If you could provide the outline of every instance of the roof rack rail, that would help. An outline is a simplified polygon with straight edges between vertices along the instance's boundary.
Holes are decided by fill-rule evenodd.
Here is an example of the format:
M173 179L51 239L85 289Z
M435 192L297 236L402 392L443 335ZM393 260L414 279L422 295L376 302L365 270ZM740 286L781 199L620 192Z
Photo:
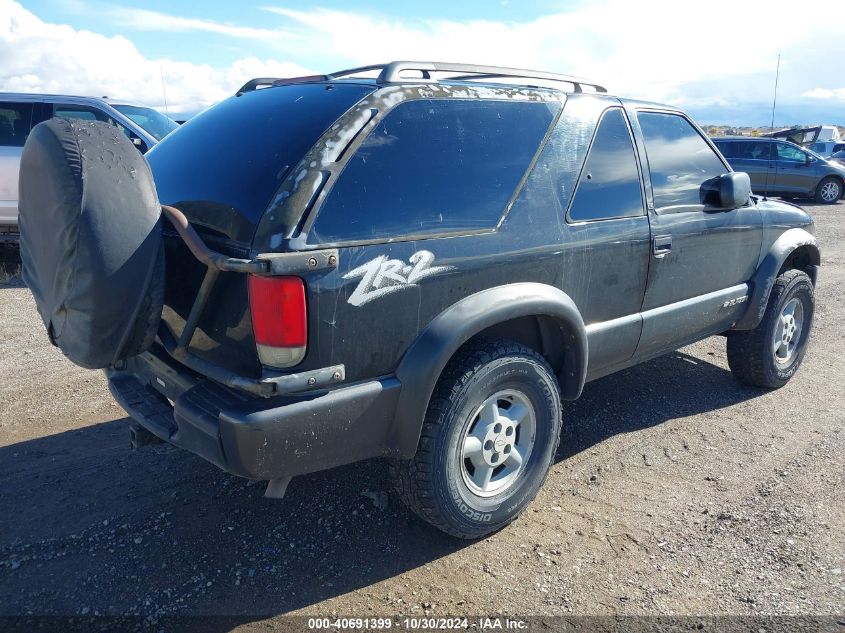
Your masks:
M412 81L438 81L432 77L432 73L460 73L459 77L450 77L454 80L469 80L499 78L538 79L572 84L574 92L583 92L583 87L588 86L597 92L606 93L607 89L603 86L582 78L561 74L506 67L455 63L400 61L395 61L385 64L378 64L334 72L326 76L330 79L357 74L364 72L379 70L380 74L376 80L380 83L396 83ZM423 77L406 78L401 75L407 71L419 71Z
M235 96L240 96L245 93L257 90L262 87L267 86L279 86L289 84L328 81L331 77L324 75L311 75L307 76L284 78L254 78L247 82L237 91Z
M582 78L561 74L505 67L456 63L395 61L384 64L375 64L337 71L324 75L314 75L286 78L256 78L247 82L237 91L236 96L264 87L300 83L329 81L367 72L380 71L376 81L381 84L427 81L437 82L432 73L460 73L448 79L464 81L483 79L501 79L505 78L528 79L537 79L571 84L575 93L583 92L583 86L591 87L595 92L606 93L607 89L603 86ZM421 73L421 77L406 78L402 75L407 71L416 71Z
M329 80L351 75L378 70L380 71L388 65L386 64L375 64L352 68L329 73L327 77Z

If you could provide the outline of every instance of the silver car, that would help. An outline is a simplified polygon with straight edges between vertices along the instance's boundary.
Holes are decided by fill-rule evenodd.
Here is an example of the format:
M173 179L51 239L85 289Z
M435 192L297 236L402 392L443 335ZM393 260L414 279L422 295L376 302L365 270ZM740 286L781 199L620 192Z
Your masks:
M20 159L24 143L33 125L54 117L62 117L107 122L120 128L141 152L145 152L178 126L176 122L151 108L122 102L114 102L99 98L33 94L0 93L0 241L17 240L18 192L18 178Z

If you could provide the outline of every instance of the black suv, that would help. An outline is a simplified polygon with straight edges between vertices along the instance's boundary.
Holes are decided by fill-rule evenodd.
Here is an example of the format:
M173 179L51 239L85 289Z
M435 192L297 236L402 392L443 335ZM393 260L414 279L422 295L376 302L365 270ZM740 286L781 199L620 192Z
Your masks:
M107 370L112 394L144 429L239 476L269 481L267 496L282 496L290 477L373 457L391 457L398 495L423 519L458 537L480 537L512 521L536 495L557 453L564 401L578 398L585 383L714 334L726 335L729 365L741 381L770 389L784 385L802 362L812 324L816 270L821 260L810 217L794 205L751 197L747 174L732 172L711 141L677 108L610 97L602 87L572 77L505 68L451 64L396 62L317 77L253 80L234 96L188 122L146 154L171 228L163 232L165 264L155 261L147 292L139 279L135 293L149 297L134 313L152 335L139 337ZM25 270L45 249L26 249ZM53 340L63 343L54 318L48 323ZM136 443L150 438L136 426Z
M788 141L767 138L734 136L713 138L714 142L733 168L749 174L753 189L756 193L786 197L811 197L818 203L833 204L841 199L845 190L845 167L836 161L827 160Z

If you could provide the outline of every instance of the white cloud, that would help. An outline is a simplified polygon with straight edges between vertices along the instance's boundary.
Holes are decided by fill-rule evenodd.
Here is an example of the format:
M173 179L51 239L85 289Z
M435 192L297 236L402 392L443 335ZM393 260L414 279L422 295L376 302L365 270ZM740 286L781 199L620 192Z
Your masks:
M845 87L836 89L816 88L805 92L801 95L806 98L825 100L837 99L845 100Z
M149 10L124 8L114 8L109 10L109 14L122 26L139 30L154 31L183 32L200 31L238 38L264 40L275 40L280 36L280 32L269 29L246 27L203 19L182 17Z
M295 10L283 7L262 7L296 25L321 58L340 59L354 65L390 59L436 59L528 67L585 76L607 84L614 93L684 105L736 103L762 98L771 99L777 54L782 51L781 96L798 98L802 91L838 74L838 60L845 58L845 45L830 37L827 16L841 14L841 0L806 0L799 19L790 21L788 31L782 27L782 16L795 13L793 0L750 1L712 0L706 3L663 2L659 0L604 0L526 21L513 22L474 20L461 22L446 20L423 20L327 9ZM717 89L708 93L694 90L701 81ZM817 42L824 42L822 56Z
M240 59L221 69L206 65L168 59L150 59L144 56L128 38L121 36L110 37L84 30L76 30L66 25L51 24L43 21L18 3L11 0L0 0L0 90L7 91L91 95L130 100L162 108L164 104L162 82L164 76L170 112L193 113L232 94L249 78L257 76L293 76L311 73L297 64L253 57Z
M841 14L841 0L803 0L801 15L784 26L782 16L795 14L793 0L714 0L692 3L658 0L600 0L523 21L421 19L406 15L399 17L364 11L320 9L297 10L281 6L262 6L268 17L259 27L138 9L112 8L106 14L128 29L222 37L252 42L269 57L291 60L284 62L250 57L221 68L175 60L145 58L127 37L111 37L44 22L12 0L0 0L0 89L47 90L101 94L162 104L160 67L167 81L168 98L177 109L194 110L232 93L248 76L309 74L314 67L321 72L396 59L428 59L527 67L584 76L605 84L613 93L675 104L697 111L738 113L771 103L777 54L782 53L778 103L802 108L842 99L840 60L845 59L845 39L830 37L829 16Z

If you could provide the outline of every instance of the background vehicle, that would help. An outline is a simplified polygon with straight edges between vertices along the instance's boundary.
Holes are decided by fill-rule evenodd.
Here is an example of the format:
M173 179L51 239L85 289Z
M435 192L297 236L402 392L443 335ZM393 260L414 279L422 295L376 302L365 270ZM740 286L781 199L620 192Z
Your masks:
M747 174L734 173L697 126L675 107L621 99L581 79L517 69L424 62L398 62L315 77L255 80L163 141L147 154L162 207L172 223L159 243L156 200L146 211L152 228L134 257L107 258L153 271L135 298L164 296L157 311L146 304L116 315L112 289L98 262L78 274L100 279L69 290L88 307L68 316L60 299L49 301L65 253L46 236L22 231L24 275L54 342L85 357L108 356L109 389L140 426L134 430L137 444L155 436L196 453L237 476L269 480L267 495L280 497L292 476L378 456L392 458L397 493L421 517L450 534L473 539L511 522L537 494L555 457L563 421L561 400L578 399L585 383L711 335L727 333L729 365L741 381L769 389L783 386L800 366L813 322L813 285L820 260L810 217L794 205L751 197ZM26 146L22 176L22 228L39 227L39 207L56 208L39 184L48 168L62 174L62 157L38 153L41 143ZM86 325L99 317L137 330L112 332L121 346L101 350L102 336L66 340L70 323ZM93 203L125 192L90 153L91 170L101 181ZM122 341L156 340L140 353L125 353ZM52 120L32 134L75 134ZM122 247L124 233L82 246ZM109 206L98 206L82 219L115 218ZM61 219L79 218L75 199ZM127 141L114 150L138 158ZM158 269L161 242L166 264Z
M837 162L830 161L787 141L757 137L734 137L715 137L713 141L734 169L749 173L754 193L787 197L806 196L815 198L816 202L832 204L841 199L845 188L845 169Z
M791 142L804 147L810 147L818 142L837 142L841 140L838 128L832 125L822 125L805 128L796 127L763 134L763 137L783 140Z
M845 143L840 140L834 141L820 141L812 144L809 148L810 150L823 157L829 157L833 154L840 151L845 150Z
M17 239L18 189L18 173L22 149L32 127L42 121L56 117L108 122L120 128L141 152L145 152L178 126L175 122L151 108L123 103L113 103L100 98L32 94L0 93L0 239Z

